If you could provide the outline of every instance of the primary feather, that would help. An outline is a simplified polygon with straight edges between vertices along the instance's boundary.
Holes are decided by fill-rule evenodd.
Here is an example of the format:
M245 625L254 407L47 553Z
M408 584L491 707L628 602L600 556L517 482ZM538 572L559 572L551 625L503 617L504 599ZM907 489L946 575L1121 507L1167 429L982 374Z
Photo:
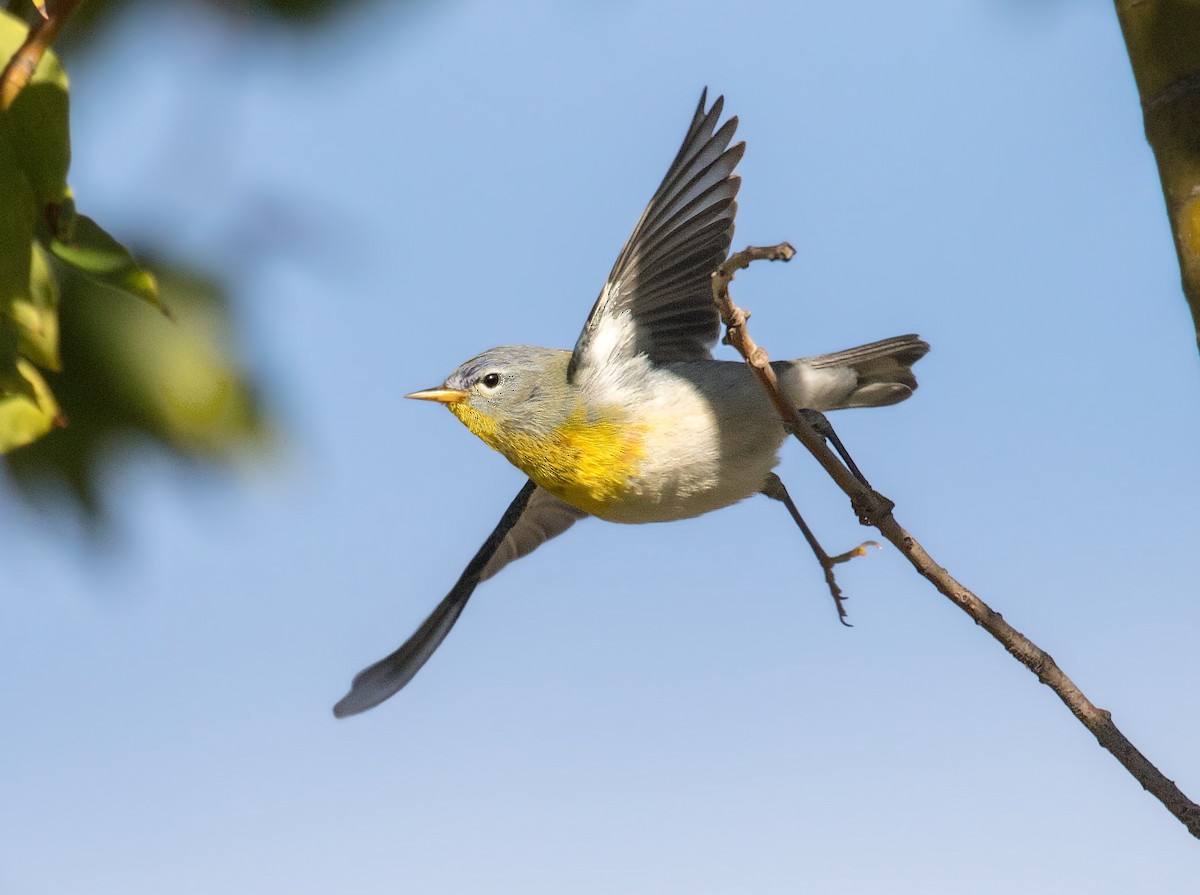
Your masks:
M568 373L571 381L587 372L642 353L656 363L708 357L719 333L719 318L712 301L711 274L727 258L733 234L740 180L733 172L745 149L744 143L728 146L738 125L735 116L716 128L724 104L721 96L706 110L707 95L704 91L680 150L621 252L575 346Z

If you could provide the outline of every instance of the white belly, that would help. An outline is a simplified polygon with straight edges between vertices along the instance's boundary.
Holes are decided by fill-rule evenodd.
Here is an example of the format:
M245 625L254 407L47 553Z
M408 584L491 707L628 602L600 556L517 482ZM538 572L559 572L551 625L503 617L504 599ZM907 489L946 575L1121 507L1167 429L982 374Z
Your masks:
M744 363L699 361L643 369L635 400L630 389L620 389L620 405L644 431L644 449L640 467L623 498L606 506L600 517L613 522L638 523L675 520L693 517L735 503L761 491L778 460L778 450L786 435L772 405Z

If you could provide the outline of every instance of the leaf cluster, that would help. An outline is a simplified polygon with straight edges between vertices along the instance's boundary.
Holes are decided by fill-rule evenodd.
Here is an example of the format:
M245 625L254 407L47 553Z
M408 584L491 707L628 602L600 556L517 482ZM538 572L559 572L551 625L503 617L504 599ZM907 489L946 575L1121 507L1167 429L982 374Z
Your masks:
M69 81L55 54L46 50L28 82L0 113L0 451L17 483L33 494L44 479L62 479L87 509L98 509L96 467L112 445L132 432L142 433L182 456L220 455L235 443L255 439L263 430L258 401L228 352L230 342L222 296L213 283L196 274L154 272L88 216L77 212L67 177L70 162ZM25 21L0 11L0 61L11 58L29 34Z

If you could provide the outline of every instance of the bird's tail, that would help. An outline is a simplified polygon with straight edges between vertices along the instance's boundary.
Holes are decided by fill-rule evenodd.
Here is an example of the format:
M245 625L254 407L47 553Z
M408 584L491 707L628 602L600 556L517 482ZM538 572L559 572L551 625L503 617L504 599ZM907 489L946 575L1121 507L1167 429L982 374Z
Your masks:
M918 386L911 367L929 351L930 346L914 334L907 334L829 354L806 358L781 364L782 379L789 394L799 407L817 410L830 410L857 407L874 407L894 404L907 399Z

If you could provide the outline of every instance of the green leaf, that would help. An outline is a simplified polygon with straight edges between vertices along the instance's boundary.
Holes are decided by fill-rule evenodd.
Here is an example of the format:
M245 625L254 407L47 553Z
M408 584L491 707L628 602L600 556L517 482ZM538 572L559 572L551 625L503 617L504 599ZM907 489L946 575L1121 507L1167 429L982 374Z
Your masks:
M16 326L10 319L0 316L0 372L14 369L16 361L19 356L19 334Z
M52 393L38 371L29 361L19 359L14 367L0 374L0 454L33 442L57 426L65 425L65 421Z
M70 153L68 79L55 54L48 50L42 56L30 81L20 93L6 114L10 138L21 167L32 186L39 207L57 203L66 193ZM26 39L27 28L23 21L5 12L0 12L0 58L7 61Z
M10 131L6 117L0 113L0 310L8 308L13 300L29 300L31 249L37 212L33 192L27 179L17 162L15 152L9 139Z
M173 323L142 302L115 300L111 290L63 263L52 264L61 293L59 312L63 371L44 375L71 424L29 446L0 457L0 475L7 473L18 494L35 504L70 497L88 522L104 524L107 509L120 498L110 490L109 464L134 448L153 445L177 461L212 468L266 457L273 443L273 428L264 411L259 391L240 359L226 298L218 285L200 274L155 264L153 268L163 296L177 316ZM4 359L4 317L0 314L0 369ZM8 356L16 357L15 331Z
M59 288L44 250L35 243L32 247L32 259L30 274L29 294L27 298L18 297L10 303L9 316L15 325L19 338L19 352L41 367L55 371L61 370L58 345L59 339L58 307L59 303Z
M143 306L127 303L101 305L101 316L91 317L91 332L103 342L105 366L131 410L152 432L184 451L218 455L253 431L253 398L246 387L235 361L228 352L230 337L224 311L212 301L205 282L183 277L173 277L165 284L178 315L172 323L150 312Z
M54 255L98 282L115 287L147 301L169 317L169 310L160 299L155 276L136 261L126 248L85 215L75 215L71 242L66 242L56 237L50 240L49 248Z

